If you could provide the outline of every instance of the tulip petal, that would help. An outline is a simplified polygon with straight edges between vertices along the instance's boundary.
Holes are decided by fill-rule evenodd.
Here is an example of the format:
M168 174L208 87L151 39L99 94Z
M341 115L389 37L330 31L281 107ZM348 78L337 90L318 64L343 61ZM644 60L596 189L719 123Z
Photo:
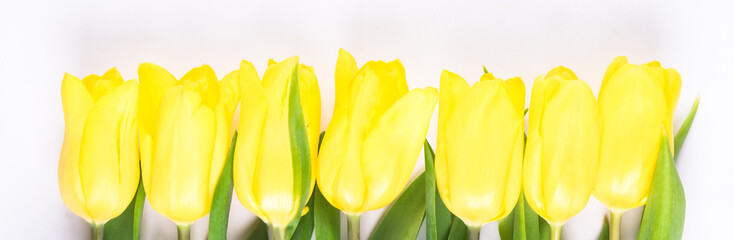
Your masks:
M236 108L239 101L239 83L238 71L234 71L225 76L219 85L220 87L220 98L215 111L216 117L216 139L214 146L213 154L211 158L211 162L209 184L210 196L213 196L216 187L223 168L225 164L230 145L231 137L230 131L233 113Z
M94 75L90 75L86 77L82 80L90 94L96 101L103 96L112 91L125 82L124 81L121 76L119 72L116 68L112 68L106 72L103 76Z
M166 138L156 138L155 146L154 159L151 166L155 171L150 181L151 185L149 189L149 202L154 209L178 224L188 224L202 217L208 213L210 205L209 191L208 187L211 159L216 131L216 121L214 113L209 107L204 106L203 99L198 91L191 90L178 86L168 90L161 100L160 108L161 112L156 134Z
M138 90L137 83L132 79L100 99L95 107L91 110L85 126L80 155L79 165L81 181L85 196L87 208L94 222L105 222L121 214L130 202L136 191L139 177L137 142L137 125L136 121Z
M336 65L335 76L335 97L334 116L340 115L338 112L346 111L346 107L349 101L349 91L351 82L358 70L358 68L355 60L350 53L343 49L340 49Z
M438 90L430 87L425 89L416 89L406 94L384 113L375 126L365 139L361 156L362 161L361 165L366 178L367 186L365 198L365 205L361 206L361 211L368 211L384 207L394 200L407 184L422 146L422 141L425 137L438 97Z
M605 73L603 79L599 92L603 92L607 83L608 83L610 79L614 74L616 72L621 68L626 65L628 65L628 61L626 56L619 56L613 59L613 60L607 68Z
M240 86L242 101L240 112L240 119L239 132L233 165L233 171L235 188L239 201L249 210L262 219L267 219L260 209L255 187L257 166L260 160L259 156L260 142L265 123L265 116L268 108L264 91L262 88L260 78L252 63L243 60L240 65L239 74Z
M439 191L445 193L439 195L444 196L448 191L448 177L447 168L448 160L446 156L445 141L446 132L445 131L448 118L451 114L458 100L462 97L469 91L470 87L464 79L460 76L447 70L443 70L440 79L439 105L438 136L435 165L436 173L436 180ZM446 205L450 205L450 199L444 199L443 200Z
M211 67L205 64L199 67L194 68L188 72L178 81L178 85L183 85L187 88L199 91L205 106L207 106L214 111L219 102L220 94L220 85L215 73Z
M513 104L515 105L516 113L521 116L525 115L524 114L525 104L525 86L523 81L518 77L514 77L503 82L504 88L511 99Z
M84 128L88 115L94 105L94 100L88 92L81 80L67 73L64 76L61 87L61 95L65 124L65 131L58 169L58 174L60 193L65 204L72 212L89 222L93 221L86 208L85 200L80 179L79 166L79 157Z

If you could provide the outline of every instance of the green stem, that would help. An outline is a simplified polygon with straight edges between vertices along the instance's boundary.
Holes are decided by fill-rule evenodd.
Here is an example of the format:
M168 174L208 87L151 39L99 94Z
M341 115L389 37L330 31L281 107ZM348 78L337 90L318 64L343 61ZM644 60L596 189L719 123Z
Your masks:
M275 240L286 240L286 227L278 227L271 224L268 224L267 226L269 231L272 236L272 239Z
M551 240L560 240L561 238L562 229L563 225L561 224L552 224L551 222L550 226L551 236Z
M481 228L481 226L468 226L468 236L467 234L468 240L479 240Z
M189 223L190 224L185 224L177 225L178 233L178 240L190 240L190 230L191 224Z
M620 240L621 232L621 221L624 210L610 210L611 219L610 224L610 240Z
M348 239L351 240L359 240L360 238L360 215L355 215L347 214L348 232Z
M104 223L91 223L92 237L93 240L102 240L103 238L104 227Z

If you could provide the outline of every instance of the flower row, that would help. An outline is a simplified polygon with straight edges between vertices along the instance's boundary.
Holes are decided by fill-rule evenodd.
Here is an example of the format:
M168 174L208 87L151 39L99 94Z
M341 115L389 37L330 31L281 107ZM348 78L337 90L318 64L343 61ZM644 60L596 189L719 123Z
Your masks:
M90 75L81 80L69 74L64 75L61 90L66 129L59 164L59 186L63 201L71 211L97 227L118 216L128 207L141 181L149 203L159 213L187 229L190 224L209 213L213 196L230 149L232 118L239 103L240 117L232 167L234 189L241 204L270 226L277 240L289 238L288 228L309 210L305 206L316 183L327 202L354 219L366 212L386 207L398 197L407 185L426 136L431 116L438 101L438 131L435 161L435 184L441 199L450 212L468 226L471 239L483 224L503 218L511 212L522 194L533 210L550 224L554 239L558 239L563 224L583 209L592 194L609 208L614 216L646 203L656 165L662 135L674 150L672 119L681 87L681 79L676 69L662 68L657 61L641 65L629 64L625 57L616 57L606 70L597 100L589 86L566 67L559 66L536 78L533 83L528 111L528 132L525 131L525 84L520 78L500 79L485 71L478 82L471 85L457 74L444 70L440 77L440 91L431 87L409 90L401 61L370 61L360 67L349 53L340 49L335 72L335 103L333 115L319 148L321 101L318 81L312 68L299 63L298 56L279 62L271 60L261 78L250 61L241 61L240 68L219 79L207 64L191 70L179 79L157 65L143 62L138 69L138 80L125 81L114 67L102 76Z

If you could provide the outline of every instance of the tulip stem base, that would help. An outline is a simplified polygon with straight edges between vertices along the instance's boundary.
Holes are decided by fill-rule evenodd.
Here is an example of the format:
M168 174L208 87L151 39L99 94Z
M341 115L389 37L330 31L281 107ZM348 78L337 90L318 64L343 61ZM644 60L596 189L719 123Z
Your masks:
M561 224L550 224L551 238L551 240L561 240L562 230L563 225Z
M180 224L182 225L177 225L178 233L178 240L190 240L190 230L191 224Z
M102 240L103 238L104 227L104 223L91 223L92 240Z
M347 214L348 235L348 240L359 240L360 238L360 215L355 215Z
M621 221L624 210L610 210L610 232L610 240L620 240L621 232Z
M286 240L286 227L278 227L271 224L268 224L268 229L271 236L270 240L271 239L276 240Z
M479 240L481 228L481 226L468 226L468 240Z

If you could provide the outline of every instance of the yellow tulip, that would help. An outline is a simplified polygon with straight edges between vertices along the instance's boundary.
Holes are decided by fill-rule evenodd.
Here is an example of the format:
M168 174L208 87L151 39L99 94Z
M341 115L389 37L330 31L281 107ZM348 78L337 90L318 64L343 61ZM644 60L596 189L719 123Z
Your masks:
M626 57L617 57L610 65L605 74L599 94L599 106L604 121L600 153L600 169L593 195L611 209L620 211L640 206L645 204L658 154L660 126L664 125L672 150L674 146L672 126L673 113L677 104L681 86L680 74L674 69L663 69L657 61L642 65L628 64Z
M365 212L385 207L399 195L408 182L420 152L438 96L436 88L415 89L408 91L404 67L398 59L388 63L381 61L370 61L359 70L353 57L342 49L339 53L335 74L335 102L334 113L323 140L316 171L318 185L325 198L335 207L352 216L358 216Z
M287 98L293 70L298 62L298 57L292 57L280 63L271 61L261 80L252 63L245 61L241 61L239 73L242 101L240 111L240 124L233 168L235 190L240 201L245 207L274 228L282 230L295 218L300 217L298 189L294 189L293 169L289 128L289 98ZM320 96L318 84L312 68L301 64L298 73L299 94L303 112L310 150L310 158L312 163L316 160L320 125ZM314 182L313 174L309 186L313 186Z
M140 97L139 116L141 120L140 131L141 163L142 179L149 203L154 209L180 226L186 226L209 213L214 190L224 165L229 146L231 118L239 99L238 75L236 70L229 74L219 83L213 70L207 65L192 69L178 81L165 69L150 63L142 63L138 69L140 84Z
M66 129L58 169L59 187L63 201L72 212L96 226L101 225L122 213L130 203L136 192L139 180L138 134L137 128L138 86L135 80L124 81L116 69L112 68L102 76L90 75L81 80L69 74L65 74L61 88L62 102Z
M554 239L560 239L560 228L564 223L583 209L588 201L594 186L599 160L599 148L601 125L598 106L594 94L586 83L577 79L576 75L569 69L561 66L553 69L545 77L539 76L533 84L529 113L529 127L523 167L523 188L527 202L532 209L550 223Z
M629 64L626 57L616 57L606 70L599 94L599 106L603 121L599 171L593 193L595 197L608 207L612 214L611 230L612 234L618 233L618 223L623 212L645 204L656 164L659 147L660 125L664 126L672 152L674 147L672 124L672 117L677 104L681 86L681 77L675 69L661 67L660 63L655 61L641 65Z
M511 78L506 81L496 78L489 72L482 75L480 81L470 87L464 79L457 74L444 70L441 75L437 149L436 153L435 170L438 191L446 207L473 230L488 222L497 220L509 214L517 201L521 190L522 165L524 132L524 122L525 86L520 78Z

